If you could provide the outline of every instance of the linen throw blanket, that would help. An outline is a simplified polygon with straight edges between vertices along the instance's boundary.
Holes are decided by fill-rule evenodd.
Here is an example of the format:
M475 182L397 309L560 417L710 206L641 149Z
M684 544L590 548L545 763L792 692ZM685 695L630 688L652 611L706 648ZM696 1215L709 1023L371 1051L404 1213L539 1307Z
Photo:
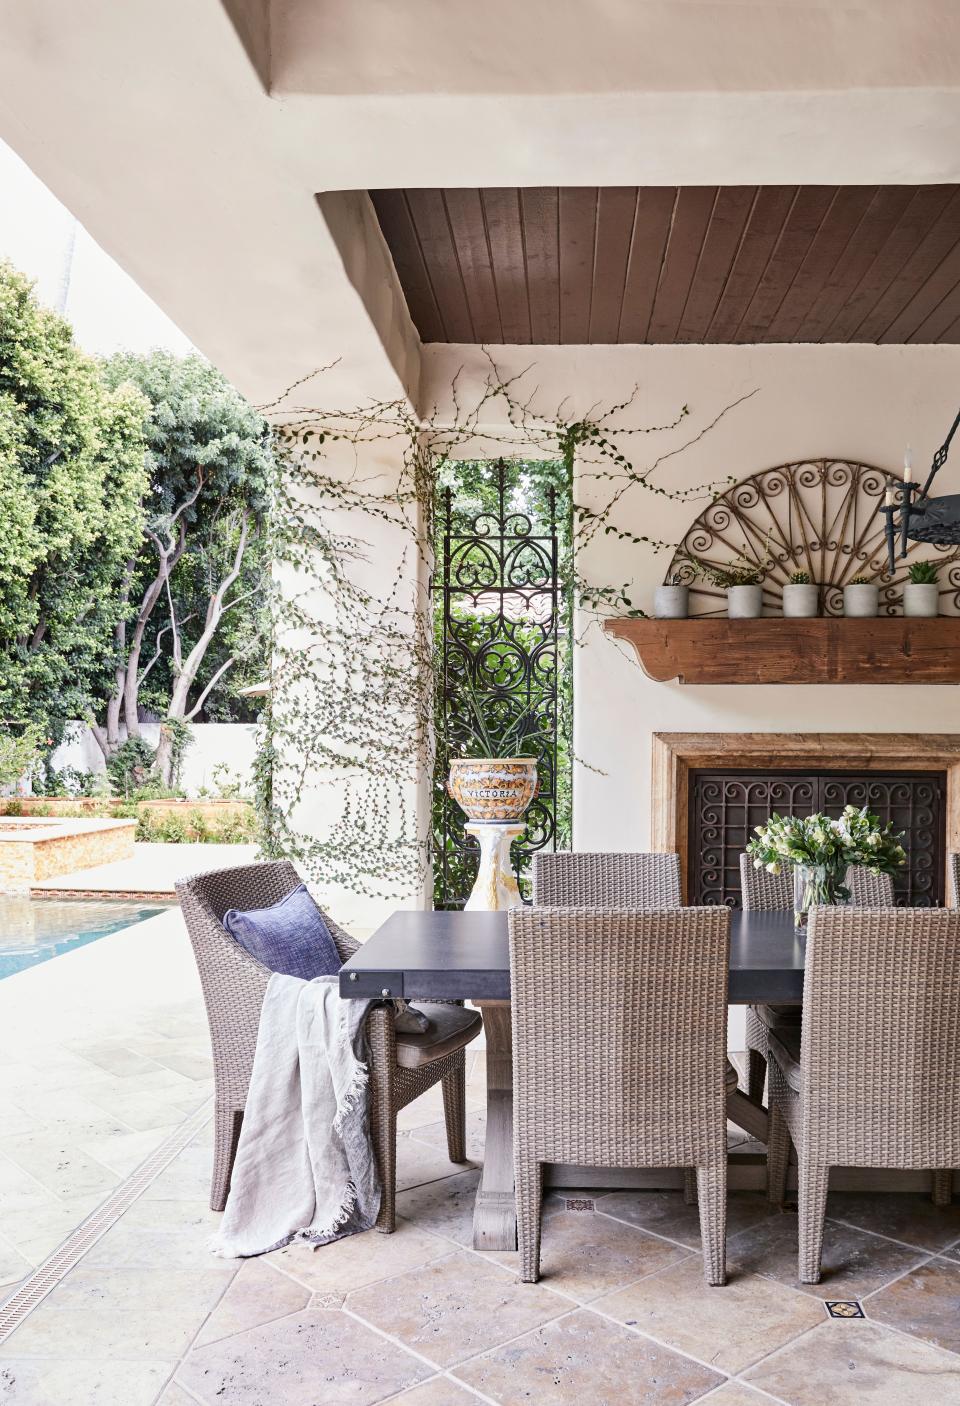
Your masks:
M268 984L261 1014L252 1074L227 1204L220 1228L209 1247L223 1257L246 1257L265 1253L298 1238L321 1244L373 1227L379 1210L381 1190L369 1132L367 1068L363 1058L363 1032L369 1001L340 999L337 976L318 977L311 981L274 973Z

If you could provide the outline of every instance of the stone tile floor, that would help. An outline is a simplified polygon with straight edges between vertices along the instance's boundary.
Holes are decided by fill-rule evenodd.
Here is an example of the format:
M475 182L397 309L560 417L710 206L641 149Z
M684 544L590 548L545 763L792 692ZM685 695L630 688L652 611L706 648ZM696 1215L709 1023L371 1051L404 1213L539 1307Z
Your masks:
M0 1346L0 1406L365 1406L387 1401L412 1406L541 1403L545 1406L677 1406L694 1400L725 1406L861 1406L960 1406L960 1202L941 1212L921 1197L832 1195L822 1285L801 1287L795 1279L796 1220L755 1193L732 1193L729 1210L729 1284L708 1290L700 1278L698 1215L674 1192L570 1193L547 1200L541 1283L521 1285L515 1253L479 1254L470 1245L477 1167L452 1167L446 1159L440 1095L432 1091L401 1114L399 1228L393 1237L369 1233L317 1250L298 1245L244 1262L218 1260L205 1247L217 1217L207 1209L211 1132L205 1128ZM0 984L0 1301L209 1094L209 1063L199 990L179 916L173 912ZM483 1053L469 1054L468 1151L476 1164L483 1146ZM861 1301L865 1318L832 1321L824 1309L827 1298Z
M199 982L179 911L172 910L0 981L0 1301L181 1122L212 1093L212 1066Z
M204 1246L217 1217L206 1208L210 1129L203 1130L0 1348L0 1402L5 1406L357 1406L390 1401L410 1406L467 1406L471 1402L552 1406L676 1406L697 1400L723 1406L846 1406L960 1406L960 1204L939 1213L920 1196L832 1196L822 1285L801 1287L795 1280L796 1220L755 1193L731 1194L728 1286L708 1290L701 1277L697 1215L676 1192L556 1193L546 1202L541 1283L520 1284L515 1253L481 1254L469 1247L476 1168L453 1168L445 1158L440 1097L433 1091L401 1114L399 1228L392 1237L369 1233L316 1250L299 1244L244 1263L218 1260ZM471 1152L481 1148L483 1053L470 1055ZM865 1319L830 1320L823 1301L837 1298L861 1301Z

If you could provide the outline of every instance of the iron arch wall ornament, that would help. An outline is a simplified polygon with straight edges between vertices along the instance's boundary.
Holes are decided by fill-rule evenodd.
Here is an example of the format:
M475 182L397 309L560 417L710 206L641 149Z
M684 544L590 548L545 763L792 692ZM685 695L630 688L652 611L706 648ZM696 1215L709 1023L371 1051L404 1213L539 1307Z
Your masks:
M739 559L767 566L763 590L765 609L780 612L782 588L793 572L804 571L820 586L823 615L842 615L843 587L859 576L879 583L882 614L895 615L901 612L902 591L911 562L921 558L935 560L940 570L940 614L960 614L960 547L913 544L894 572L889 569L886 525L880 511L888 491L903 487L899 476L871 465L843 459L819 458L792 462L758 472L720 492L692 523L677 547L664 580L690 585L690 615L725 615L725 591L704 579L700 566L723 569Z

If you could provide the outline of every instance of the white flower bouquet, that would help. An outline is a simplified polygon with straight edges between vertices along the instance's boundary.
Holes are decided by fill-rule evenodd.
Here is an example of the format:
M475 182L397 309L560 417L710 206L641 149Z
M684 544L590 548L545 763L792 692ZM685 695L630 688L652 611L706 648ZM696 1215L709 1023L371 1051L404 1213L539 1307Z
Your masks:
M747 847L755 866L775 875L781 873L784 865L792 866L795 876L795 913L798 927L804 926L809 908L818 904L833 905L849 901L850 892L845 883L847 869L853 866L864 867L874 874L894 875L907 859L901 843L902 835L894 832L892 822L882 825L880 819L865 808L848 805L837 820L820 814L803 817L773 815L766 825L758 825Z

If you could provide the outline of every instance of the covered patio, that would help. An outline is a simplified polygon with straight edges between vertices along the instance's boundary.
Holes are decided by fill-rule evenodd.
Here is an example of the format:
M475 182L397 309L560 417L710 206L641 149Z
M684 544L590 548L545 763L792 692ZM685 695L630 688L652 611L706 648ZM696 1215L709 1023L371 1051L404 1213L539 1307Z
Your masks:
M39 891L179 895L182 906L0 982L0 1401L6 1406L327 1406L609 1403L960 1406L960 1198L956 962L960 805L960 447L952 446L960 382L960 26L945 0L904 7L740 4L450 5L251 0L103 1L72 7L0 4L0 134L267 420L282 473L274 504L273 644L257 763L261 851L223 847L205 882L181 856L160 883L152 852L104 854L100 871L36 879ZM358 1233L213 1255L236 1170L271 981L303 977L365 1023L364 1112L380 1200ZM230 923L281 906L304 880L334 954L325 971L272 966ZM452 764L533 770L537 782L515 814L498 808L517 773L447 785ZM817 852L774 851L771 815ZM404 1002L427 1006L427 1027L403 1029Z

